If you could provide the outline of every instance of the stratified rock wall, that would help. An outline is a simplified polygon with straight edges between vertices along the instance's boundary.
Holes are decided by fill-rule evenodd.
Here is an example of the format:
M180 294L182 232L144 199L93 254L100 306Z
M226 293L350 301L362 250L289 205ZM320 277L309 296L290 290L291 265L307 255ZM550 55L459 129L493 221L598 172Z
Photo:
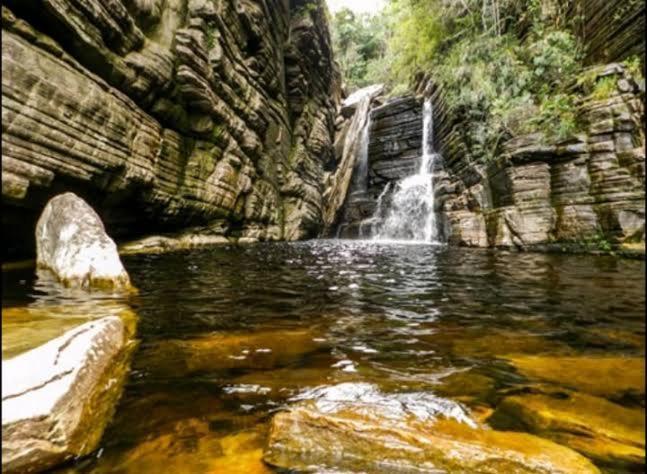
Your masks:
M620 61L634 55L641 57L644 65L645 57L645 38L644 33L646 25L645 16L645 2L640 0L562 0L569 8L568 15L573 23L574 30L586 46L586 63L591 64L603 62Z
M580 91L579 119L582 131L570 140L555 143L540 134L517 136L504 144L503 153L491 162L486 162L471 149L464 124L447 113L442 91L425 80L417 90L422 94L431 92L434 106L434 145L441 155L434 170L436 201L440 234L449 244L482 247L532 248L539 249L554 246L567 249L644 246L645 221L644 188L645 152L643 92L621 64L613 63L586 72L595 81L612 80L617 88L607 98L599 98L585 90ZM422 99L409 96L391 100L373 110L369 150L369 177L368 192L359 200L349 193L340 220L341 237L369 236L375 223L376 206L387 207L397 182L412 174L422 151Z
M396 182L414 173L422 152L422 100L411 95L390 100L371 111L371 126L369 132L368 159L368 184L366 192L355 192L352 187L340 214L339 229L339 236L347 238L368 237L375 223L373 219L380 196L388 185L391 192L394 188Z
M597 100L591 95L583 97L579 110L583 131L572 139L561 143L552 143L540 134L515 137L504 145L504 153L494 162L485 164L471 157L461 133L461 124L452 122L445 113L441 90L434 93L437 143L442 153L445 173L441 176L437 191L444 223L444 232L451 244L474 246L493 246L526 248L548 244L573 244L589 246L644 243L645 221L644 192L645 147L643 102L638 86L619 63L597 69L596 79L611 78L616 85L616 91L607 98Z
M333 152L334 121L339 101L339 73L333 61L323 1L235 0L10 0L2 8L2 114L3 226L10 229L9 251L29 247L38 214L48 199L63 191L73 191L85 198L100 214L112 236L131 236L195 225L208 226L213 233L262 239L296 239L315 235L322 224L323 165Z

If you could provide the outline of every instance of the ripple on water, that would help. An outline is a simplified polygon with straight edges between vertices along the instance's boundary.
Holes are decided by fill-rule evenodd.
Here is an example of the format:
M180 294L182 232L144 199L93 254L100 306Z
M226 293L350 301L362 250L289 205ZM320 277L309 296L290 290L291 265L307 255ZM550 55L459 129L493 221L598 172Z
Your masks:
M614 359L606 375L596 383L596 363L579 365L595 375L592 380L572 377L569 390L586 390L590 396L603 397L607 386L629 387L621 394L612 393L611 402L644 412L644 391L635 389L645 369L634 361L644 358L644 261L607 257L555 255L459 249L428 245L324 240L320 241L231 246L162 255L125 257L124 263L140 293L132 302L140 318L141 348L135 358L133 372L112 425L104 438L101 457L85 460L71 468L79 472L110 472L115 466L127 472L146 472L145 467L171 466L181 472L208 472L236 459L236 452L255 469L267 469L259 461L267 423L273 413L296 396L337 393L328 389L345 383L373 401L396 400L395 409L424 413L440 399L487 413L509 394L541 383L561 388L569 382L557 374L560 360ZM73 294L57 293L33 277L33 268L3 272L3 306L78 303ZM214 463L196 461L195 456L210 457L213 449L220 453ZM541 366L531 365L534 356L543 358ZM165 449L179 460L158 454Z

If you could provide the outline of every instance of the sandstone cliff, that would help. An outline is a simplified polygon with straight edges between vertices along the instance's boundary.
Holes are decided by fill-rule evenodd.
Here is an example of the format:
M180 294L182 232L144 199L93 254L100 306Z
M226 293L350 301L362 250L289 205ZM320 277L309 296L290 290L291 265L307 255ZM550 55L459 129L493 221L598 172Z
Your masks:
M645 142L644 129L643 91L623 66L615 63L590 70L586 73L595 81L612 80L616 87L607 98L597 98L583 87L579 92L581 98L578 113L582 128L571 140L554 142L540 134L517 136L505 142L502 155L490 162L484 162L471 147L467 127L447 112L441 91L426 79L419 84L418 95L395 98L372 110L369 148L368 189L363 199L354 199L352 192L345 203L339 224L340 235L346 237L369 236L376 217L377 206L387 206L397 182L413 173L422 151L422 95L431 94L434 107L434 143L442 157L435 168L436 211L439 217L439 236L450 244L482 247L591 249L644 245L645 220L644 193Z
M212 234L263 239L297 239L315 236L322 224L323 168L333 155L334 122L340 98L340 77L333 60L323 0L44 0L10 0L2 8L2 115L3 225L11 230L5 253L33 247L33 231L37 217L48 198L63 191L73 191L87 200L99 212L112 236L123 237L200 225Z
M589 247L644 243L645 220L644 197L644 113L641 93L637 84L620 64L611 64L592 71L596 80L611 78L616 87L608 98L598 99L583 90L578 113L583 126L581 132L569 140L557 144L539 134L514 137L505 144L503 153L495 162L485 163L477 161L471 153L460 123L453 121L443 113L442 90L434 94L437 112L436 139L443 156L444 172L439 176L438 193L444 223L444 232L450 243L474 246L496 246L526 248L546 244L573 245Z

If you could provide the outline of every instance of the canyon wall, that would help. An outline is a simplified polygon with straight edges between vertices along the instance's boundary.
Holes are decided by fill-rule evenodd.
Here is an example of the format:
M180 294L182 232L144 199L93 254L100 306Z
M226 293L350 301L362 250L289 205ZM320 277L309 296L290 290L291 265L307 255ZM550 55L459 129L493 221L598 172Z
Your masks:
M576 136L563 142L552 142L541 134L517 136L504 143L502 155L487 163L470 149L467 128L447 114L442 92L427 81L421 83L416 95L392 99L372 110L369 150L369 175L368 192L359 199L350 192L341 214L339 234L344 237L369 237L376 222L374 216L377 206L387 206L398 181L412 174L422 152L422 97L430 93L434 107L434 143L441 156L434 171L436 208L439 219L439 233L449 244L475 247L591 249L644 246L645 219L644 190L645 151L643 91L621 64L615 63L587 71L594 82L611 78L616 87L606 98L598 98L583 89L578 113L582 128Z
M122 238L198 225L206 233L263 240L296 239L316 236L322 226L323 172L333 159L334 124L340 100L340 75L334 62L323 0L9 0L2 6L2 152L3 224L8 242L4 254L16 254L32 248L36 218L49 198L66 190L81 195L98 211L112 236Z
M586 47L585 60L588 64L592 64L616 61L620 61L634 55L641 57L644 65L645 51L645 2L641 0L575 0L568 2L568 16L572 19L574 31Z
M442 91L436 91L432 97L436 106L436 142L443 157L444 171L439 174L437 189L445 234L450 243L461 245L527 248L554 244L564 247L570 245L592 247L644 245L645 218L644 189L645 149L643 95L637 84L621 64L612 64L594 69L595 81L611 77L616 88L605 98L598 98L583 91L578 113L583 130L571 139L557 143L547 140L541 133L514 137L503 145L503 153L492 162L486 163L475 158L466 145L467 141L460 123L454 122L444 112Z

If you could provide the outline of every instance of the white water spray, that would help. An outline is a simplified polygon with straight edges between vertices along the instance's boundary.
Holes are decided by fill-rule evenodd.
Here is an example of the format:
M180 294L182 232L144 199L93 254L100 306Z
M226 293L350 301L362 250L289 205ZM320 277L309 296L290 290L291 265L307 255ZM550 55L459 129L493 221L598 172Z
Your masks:
M438 242L438 232L436 220L433 175L435 162L438 156L433 147L433 110L431 100L426 98L423 109L423 151L417 173L404 179L397 184L391 199L390 207L384 220L374 236L374 240L406 240L433 243ZM381 206L377 211L381 213ZM378 214L375 218L381 218Z

